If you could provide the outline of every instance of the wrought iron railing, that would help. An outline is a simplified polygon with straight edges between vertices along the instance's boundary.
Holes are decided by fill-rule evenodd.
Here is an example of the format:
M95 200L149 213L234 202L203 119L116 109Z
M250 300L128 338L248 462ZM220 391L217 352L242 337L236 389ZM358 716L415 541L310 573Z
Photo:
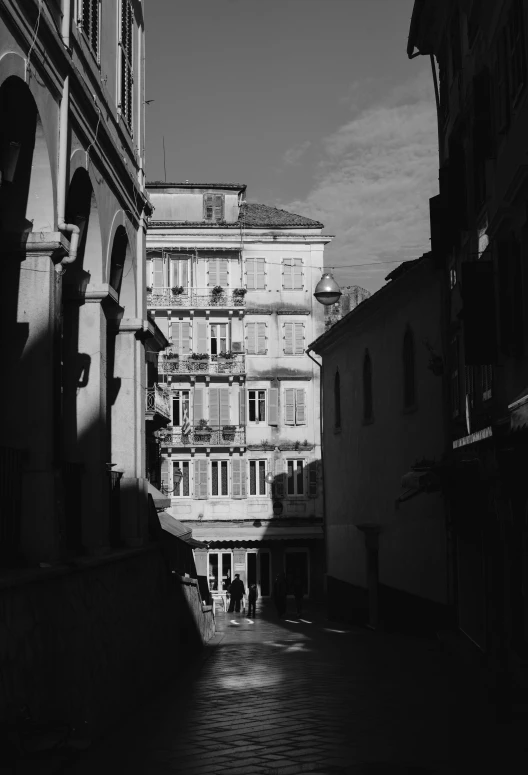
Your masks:
M231 428L224 426L214 426L203 428L197 426L190 428L188 433L183 433L182 428L175 428L160 435L162 446L183 446L187 447L198 446L218 446L245 445L246 437L245 426L235 426Z
M197 288L187 289L182 293L175 293L169 288L153 286L150 290L147 290L147 307L197 307L201 308L216 307L241 307L245 306L245 295L240 293L240 289L226 289L219 293L213 293L213 288Z
M165 418L171 420L171 397L170 392L157 385L155 385L146 389L146 413L152 415L156 413Z
M168 374L192 374L202 372L213 374L245 374L245 354L238 354L228 358L224 358L219 356L212 356L208 359L194 359L189 355L179 356L179 358L173 358L169 357L159 359L158 366L158 372Z

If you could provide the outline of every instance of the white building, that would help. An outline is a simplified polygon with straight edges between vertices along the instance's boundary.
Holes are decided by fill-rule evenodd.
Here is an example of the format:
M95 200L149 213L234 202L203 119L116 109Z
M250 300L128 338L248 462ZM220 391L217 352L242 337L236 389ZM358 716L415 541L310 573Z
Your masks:
M160 364L159 381L172 389L173 427L162 443L163 455L162 478L172 495L172 515L192 528L194 537L209 544L209 550L196 551L198 573L208 577L211 590L222 592L227 576L238 572L246 582L257 581L262 596L270 595L272 578L280 571L304 574L307 594L316 595L322 589L323 563L323 503L320 482L319 370L305 353L306 346L324 331L324 309L313 299L313 289L322 272L324 246L332 239L322 234L323 224L279 209L245 202L246 185L243 184L149 183L148 190L155 210L147 236L147 305L172 347ZM178 468L183 474L182 482L176 486L173 473ZM271 472L274 483L265 482Z

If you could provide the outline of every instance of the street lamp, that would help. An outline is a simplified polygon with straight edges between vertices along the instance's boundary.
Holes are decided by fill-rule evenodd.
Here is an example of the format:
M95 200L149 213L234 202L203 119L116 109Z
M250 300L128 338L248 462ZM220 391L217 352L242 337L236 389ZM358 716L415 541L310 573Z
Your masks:
M342 294L338 285L331 273L324 273L315 288L314 296L318 302L325 306L329 306L337 302Z
M265 480L269 485L273 484L274 478L273 474L270 472L268 472L265 476Z
M164 494L172 494L178 489L180 484L183 477L183 472L178 468L173 468L173 485L172 489L167 487L166 483L162 483L161 488Z

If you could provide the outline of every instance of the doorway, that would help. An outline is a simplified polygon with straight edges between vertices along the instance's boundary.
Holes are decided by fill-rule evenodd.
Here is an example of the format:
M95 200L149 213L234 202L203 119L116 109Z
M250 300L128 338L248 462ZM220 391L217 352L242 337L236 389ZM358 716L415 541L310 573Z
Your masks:
M299 549L286 549L284 557L284 569L290 590L295 576L300 575L303 585L304 595L308 597L310 592L309 574L309 550L304 547Z
M225 592L229 586L233 577L232 568L232 552L209 552L208 559L208 569L209 587L211 591L220 592Z
M271 576L271 556L269 550L248 550L246 557L246 574L248 588L251 584L256 583L258 591L259 597L269 597L271 594L271 586L270 582Z

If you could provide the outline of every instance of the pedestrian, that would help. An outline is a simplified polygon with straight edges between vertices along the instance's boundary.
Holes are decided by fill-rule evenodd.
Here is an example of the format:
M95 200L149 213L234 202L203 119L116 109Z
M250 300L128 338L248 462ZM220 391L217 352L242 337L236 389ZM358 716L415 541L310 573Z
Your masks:
M233 611L240 612L240 604L243 597L245 593L245 588L244 584L241 580L239 574L235 574L235 577L231 584L230 589L230 604L228 612L232 613Z
M257 586L254 582L249 586L248 597L248 617L251 616L251 612L253 611L253 617L256 613L256 601L258 597L258 593Z
M296 612L298 617L302 616L302 608L304 592L304 585L300 573L297 573L294 578L292 587L295 600L296 604Z
M274 600L279 618L283 618L286 614L287 602L287 585L286 578L284 573L279 573L275 579L274 588Z

